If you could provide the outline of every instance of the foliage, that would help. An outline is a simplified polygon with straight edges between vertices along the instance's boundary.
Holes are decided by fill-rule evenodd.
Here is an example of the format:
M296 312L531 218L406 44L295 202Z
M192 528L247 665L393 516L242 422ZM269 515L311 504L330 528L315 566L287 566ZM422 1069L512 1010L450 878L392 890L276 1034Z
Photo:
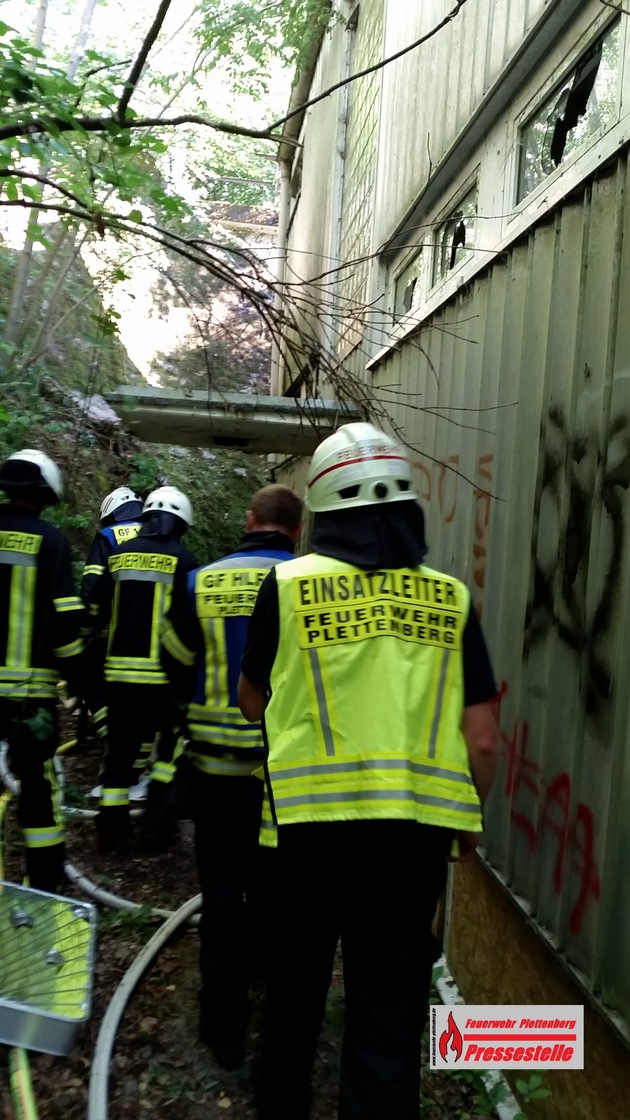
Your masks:
M22 721L31 731L35 738L41 741L46 741L52 736L53 730L53 720L50 711L39 706L34 714L35 715Z
M249 457L230 452L190 449L185 455L161 448L156 454L160 478L185 491L191 501L196 522L183 541L201 564L218 558L234 549L243 535L246 509L255 490L265 483L261 464Z
M527 1079L521 1078L516 1079L515 1086L518 1092L525 1102L527 1104L538 1100L547 1098L551 1096L551 1090L544 1083L544 1078L538 1074L532 1074Z
M176 485L190 496L196 522L185 538L185 543L202 564L233 550L244 531L245 514L253 492L265 483L262 463L251 457L226 451L202 451L160 447L144 448L126 436L114 445L86 420L80 428L63 418L57 407L46 399L35 396L29 399L23 413L13 412L8 420L0 424L0 462L12 452L29 445L40 446L60 464L66 483L65 501L44 512L44 517L56 524L70 539L75 563L75 577L79 580L87 551L98 524L99 507L104 494L120 485L129 484L144 498L152 488L167 483Z
M483 1071L467 1070L460 1071L448 1071L448 1077L456 1081L468 1085L472 1091L471 1102L475 1110L460 1114L459 1120L473 1120L477 1118L493 1116L497 1105L501 1104L506 1098L508 1091L504 1081L498 1081L490 1089L485 1086Z
M223 60L236 88L259 97L268 90L267 70L271 60L279 54L290 68L303 64L309 49L320 28L330 19L330 5L321 0L271 0L267 3L253 3L249 0L201 0L199 7L204 17L198 35L201 46L212 50L215 57Z

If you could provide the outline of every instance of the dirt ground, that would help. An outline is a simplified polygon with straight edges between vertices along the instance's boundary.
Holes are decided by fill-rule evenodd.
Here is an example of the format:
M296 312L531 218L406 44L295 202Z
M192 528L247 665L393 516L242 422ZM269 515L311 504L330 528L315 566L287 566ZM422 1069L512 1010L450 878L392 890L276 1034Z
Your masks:
M144 976L124 1014L110 1068L108 1120L137 1120L144 1116L167 1120L219 1120L229 1114L235 1120L255 1120L247 1069L228 1073L216 1067L209 1050L197 1039L197 933L187 929L168 945ZM92 1014L70 1056L62 1058L32 1053L29 1060L40 1120L85 1120L90 1069L99 1028L111 997L138 952L155 931L158 924L142 912L137 917L104 910L99 916ZM147 906L175 909L197 893L191 823L182 821L179 843L169 854L152 858L131 857L121 862L96 854L93 822L84 819L67 823L68 858L92 881L112 892ZM313 1120L335 1120L343 1005L342 969L340 963L333 980L314 1076ZM487 1115L473 1103L474 1088L460 1080L430 1071L425 1061L422 1090L422 1120L469 1120ZM78 755L67 757L68 802L94 807L87 795L97 779L98 749L94 743ZM21 882L20 836L12 803L6 818L6 877ZM0 1046L0 1117L13 1116L8 1088L7 1048ZM250 1054L256 1050L260 1035L262 994L257 991L249 1038ZM69 883L65 894L82 897Z

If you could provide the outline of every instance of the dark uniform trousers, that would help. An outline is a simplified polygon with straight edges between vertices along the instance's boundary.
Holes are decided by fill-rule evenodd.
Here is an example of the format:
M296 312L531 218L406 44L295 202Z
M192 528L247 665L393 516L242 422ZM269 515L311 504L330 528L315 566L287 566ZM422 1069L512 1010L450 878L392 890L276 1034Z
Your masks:
M102 772L103 790L128 791L135 778L135 768L138 758L144 757L147 743L153 743L158 732L162 734L158 746L158 757L167 762L171 762L178 734L174 727L175 715L167 686L159 684L139 685L120 683L107 683L106 688L108 731L106 752ZM101 803L97 824L100 842L106 847L122 844L129 840L131 829L128 803L108 805ZM144 827L149 829L150 817L158 818L161 814L161 790L157 783L151 783L151 797L143 818Z
M107 644L106 640L92 638L86 648L84 662L84 672L86 685L83 691L83 699L92 717L92 727L93 733L99 740L105 740L107 733L107 715L105 685L103 679Z
M199 993L201 1034L210 1045L239 1049L243 1046L250 1013L248 989L260 957L259 871L261 854L258 843L264 782L255 777L217 776L206 774L192 767L191 806L195 830L196 857L202 896L202 910L200 928L200 967L202 986Z
M262 1053L254 1068L254 1086L259 1120L306 1120L310 1115L310 1077L339 937L343 956L345 1015L338 1120L418 1120L420 1113L420 1044L428 1009L432 967L439 950L430 928L446 878L451 832L406 821L374 820L303 824L280 827L278 849L265 851L265 905L270 936Z
M18 822L26 840L25 854L26 869L31 887L53 893L57 891L63 879L65 852L59 788L52 761L59 744L57 705L54 699L9 700L1 699L0 704L0 737L9 740L8 762L11 771L21 784L21 791L18 803ZM33 836L34 830L41 830L38 836Z

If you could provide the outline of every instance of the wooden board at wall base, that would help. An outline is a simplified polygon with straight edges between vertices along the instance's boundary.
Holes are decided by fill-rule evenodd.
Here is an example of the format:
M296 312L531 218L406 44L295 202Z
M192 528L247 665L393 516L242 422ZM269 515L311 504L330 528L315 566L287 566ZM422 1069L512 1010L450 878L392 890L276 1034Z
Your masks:
M478 1004L585 1004L585 1071L559 1071L545 1074L545 1082L552 1093L551 1097L526 1105L528 1120L614 1120L628 1115L628 1077L630 1070L630 1054L603 1019L588 1003L555 958L551 950L523 920L522 914L479 859L456 867L447 956L450 969L466 1002Z

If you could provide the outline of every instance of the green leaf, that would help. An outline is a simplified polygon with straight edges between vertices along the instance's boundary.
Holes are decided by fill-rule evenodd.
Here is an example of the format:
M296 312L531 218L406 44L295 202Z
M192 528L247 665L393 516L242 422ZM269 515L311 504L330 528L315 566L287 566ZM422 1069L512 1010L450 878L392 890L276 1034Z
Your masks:
M49 739L53 732L53 721L51 713L46 709L39 707L34 716L23 721L25 725L29 727L37 740L42 741Z
M127 216L127 220L138 223L145 221L143 215L141 211L137 209L133 209Z
M11 179L7 179L5 185L5 193L8 200L13 202L18 200L18 190L15 182Z

